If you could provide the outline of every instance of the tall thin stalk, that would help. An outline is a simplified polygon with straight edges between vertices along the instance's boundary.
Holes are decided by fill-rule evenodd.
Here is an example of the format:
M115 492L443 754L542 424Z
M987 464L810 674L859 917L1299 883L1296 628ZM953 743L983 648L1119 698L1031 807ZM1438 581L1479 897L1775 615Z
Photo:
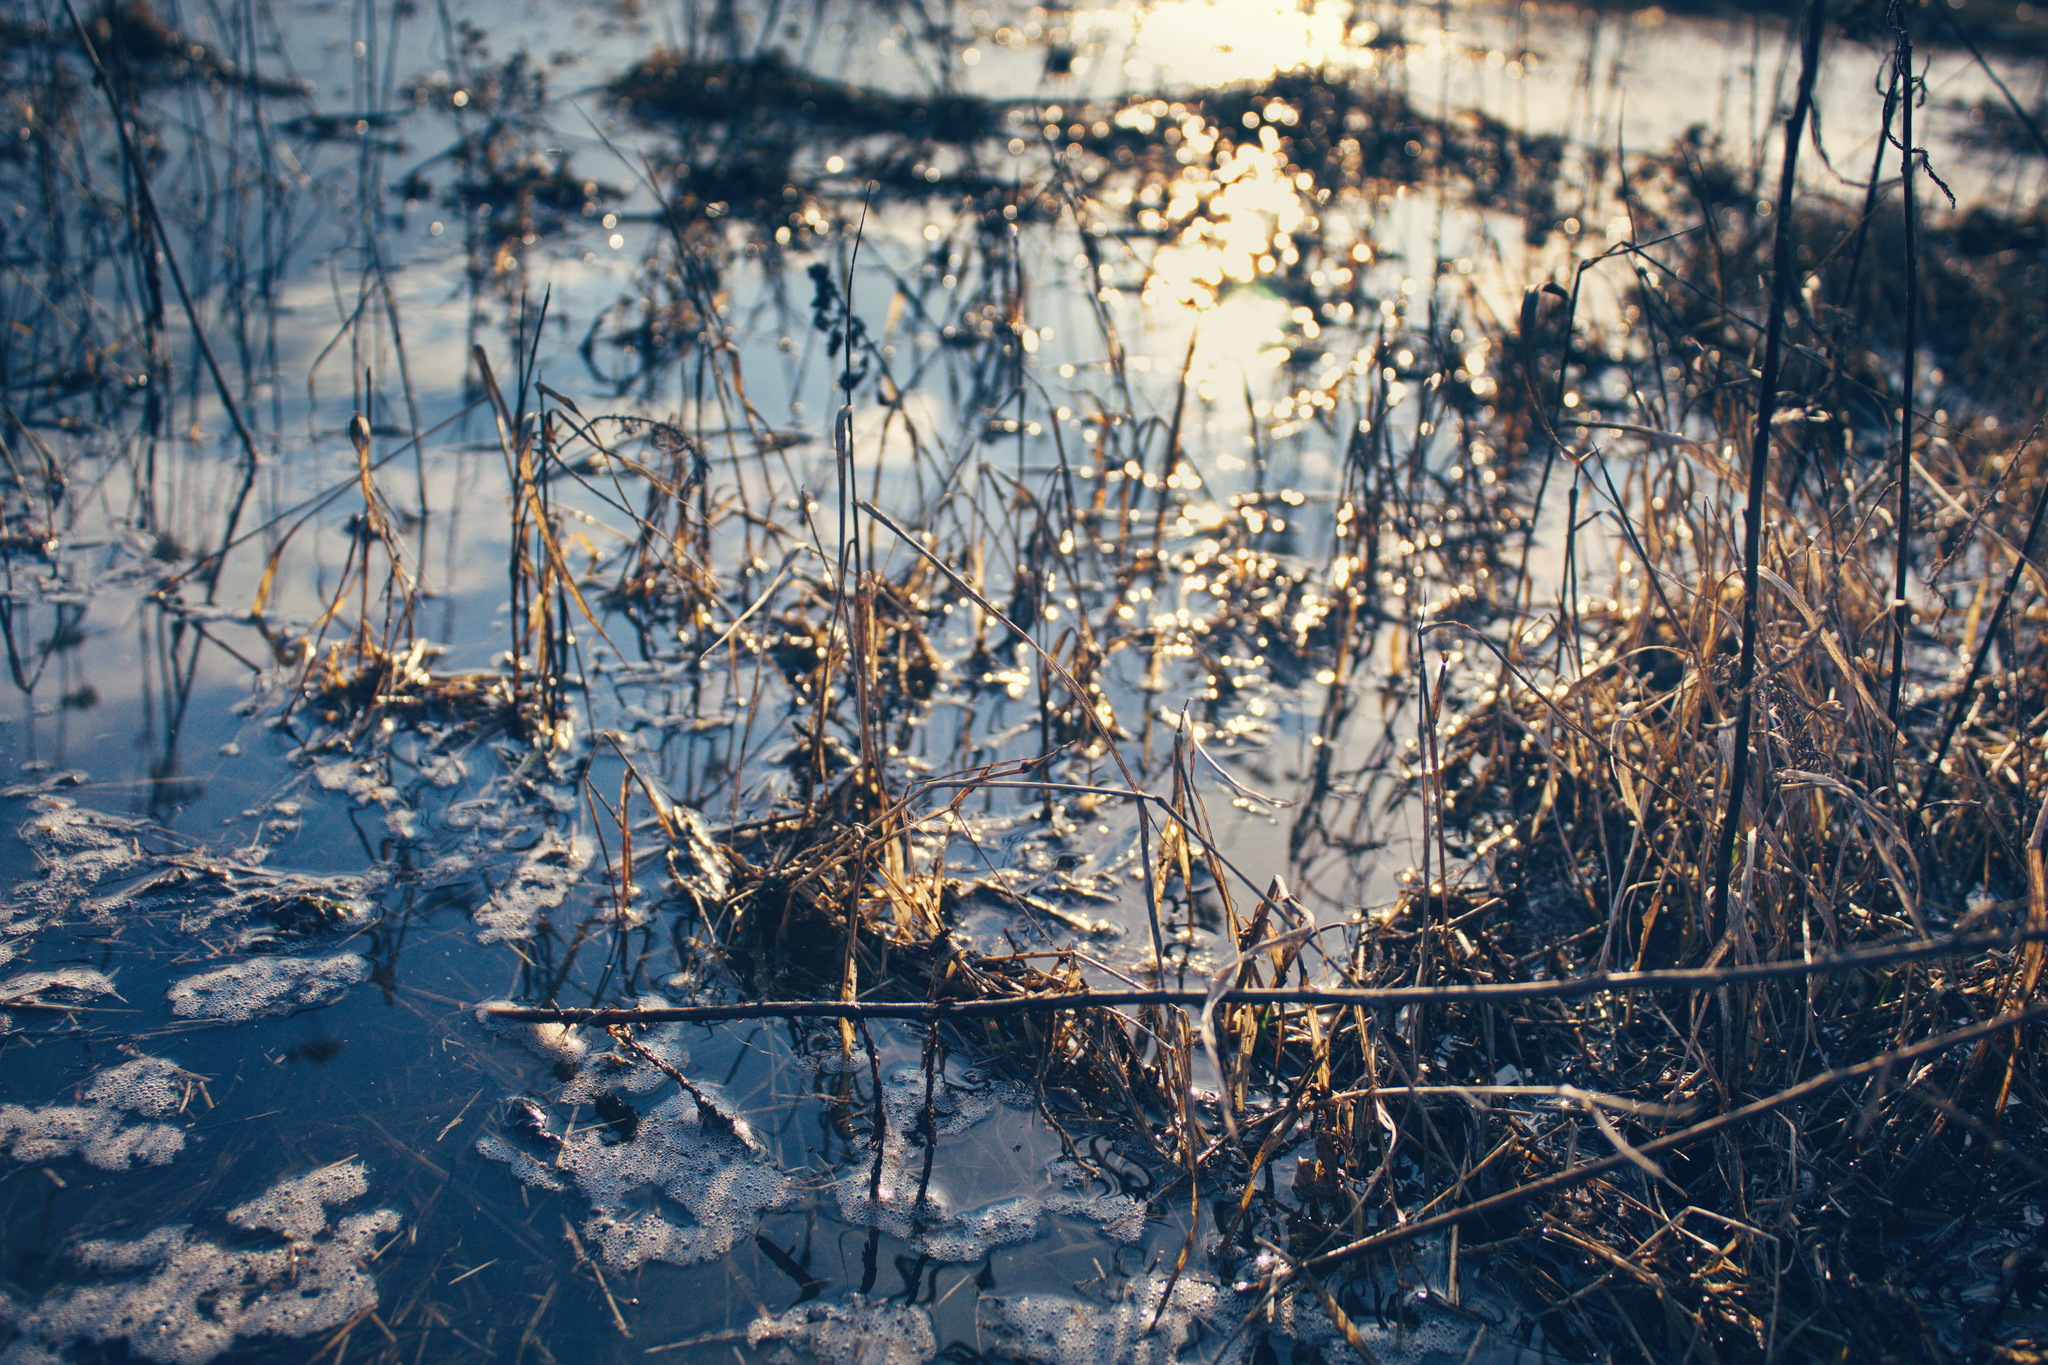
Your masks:
M1800 75L1793 109L1787 119L1776 215L1771 299L1766 322L1765 351L1760 375L1756 427L1751 450L1744 531L1744 587L1742 632L1736 684L1738 706L1726 804L1714 847L1709 931L1718 935L1725 918L1731 863L1748 781L1759 610L1762 523L1768 480L1770 445L1782 362L1785 313L1795 276L1793 207L1799 149L1811 108L1825 18L1825 0L1810 0L1805 14Z
M1895 79L1900 91L1901 138L1900 143L1903 200L1905 316L1897 471L1896 534L1894 592L1891 607L1892 663L1887 714L1896 735L1903 685L1905 642L1908 610L1906 596L1911 560L1911 470L1917 359L1917 255L1913 113L1916 93L1910 35L1898 4L1893 4L1891 17L1895 30Z
M220 546L206 561L204 575L209 603L214 595L227 550L231 547L261 461L256 439L245 419L204 328L178 261L175 247L152 192L145 162L135 145L122 112L114 84L87 29L70 0L65 0L65 9L98 84L107 99L117 141L156 247L169 271L196 346L215 387L217 396L237 435L244 452L243 473L231 502Z

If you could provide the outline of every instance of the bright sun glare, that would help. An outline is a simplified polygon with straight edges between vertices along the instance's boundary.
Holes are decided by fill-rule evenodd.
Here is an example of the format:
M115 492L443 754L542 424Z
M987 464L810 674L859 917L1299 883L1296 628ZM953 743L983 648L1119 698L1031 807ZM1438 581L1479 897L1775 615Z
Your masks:
M1268 79L1277 73L1338 60L1354 60L1346 50L1351 31L1352 5L1334 0L1319 0L1307 5L1276 0L1163 0L1138 17L1104 12L1095 17L1105 31L1123 28L1130 32L1129 61L1138 63L1140 76L1149 69L1173 81L1208 85Z

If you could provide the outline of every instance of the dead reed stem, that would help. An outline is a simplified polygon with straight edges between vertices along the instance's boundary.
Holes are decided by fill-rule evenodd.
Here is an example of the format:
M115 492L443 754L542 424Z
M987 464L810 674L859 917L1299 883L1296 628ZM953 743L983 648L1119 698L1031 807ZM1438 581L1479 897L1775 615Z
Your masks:
M1819 68L1821 40L1825 29L1825 0L1808 0L1804 22L1800 72L1794 105L1786 120L1774 227L1775 237L1770 302L1766 316L1764 356L1757 387L1757 409L1750 454L1743 537L1743 598L1740 647L1734 686L1737 709L1725 802L1709 868L1713 879L1706 933L1718 938L1726 921L1729 883L1737 834L1748 795L1763 544L1763 526L1773 430L1783 358L1786 305L1794 286L1796 169Z

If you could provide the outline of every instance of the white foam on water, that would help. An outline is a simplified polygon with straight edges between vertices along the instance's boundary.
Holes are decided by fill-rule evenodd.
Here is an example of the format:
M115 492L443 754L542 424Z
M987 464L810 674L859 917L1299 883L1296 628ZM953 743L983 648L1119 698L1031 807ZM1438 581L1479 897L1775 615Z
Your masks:
M421 776L437 787L450 788L458 785L467 774L466 766L456 757L450 754L441 753L431 755L422 762L419 769Z
M718 1126L703 1123L694 1099L680 1092L640 1115L632 1139L619 1142L604 1124L567 1135L548 1169L567 1179L592 1206L582 1232L610 1269L631 1270L656 1260L682 1266L721 1258L752 1233L765 1213L784 1206L795 1192L792 1177L763 1160ZM502 1161L509 1142L478 1143L479 1154ZM513 1170L530 1183L542 1183L519 1163Z
M528 1022L503 1019L493 1012L495 1008L515 1004L507 999L481 1002L474 1011L475 1016L488 1032L516 1041L545 1060L577 1063L588 1055L590 1045L583 1026L553 1022Z
M790 1344L807 1352L818 1365L924 1365L936 1357L937 1345L929 1316L916 1306L892 1302L871 1302L857 1292L837 1301L819 1301L801 1304L780 1315L756 1320L747 1329L747 1344L757 1347L771 1341Z
M871 1216L870 1226L879 1224L884 1231L907 1242L935 1261L958 1264L984 1259L993 1249L1033 1241L1042 1230L1045 1208L1040 1201L1023 1195L999 1200L959 1214L944 1213L935 1191L927 1191L927 1203L921 1211L909 1207L916 1194L914 1180L908 1188L883 1191L884 1206L878 1216ZM892 1197L900 1202L893 1207L888 1202ZM846 1207L842 1186L842 1212ZM866 1187L860 1189L864 1200Z
M469 873L476 869L477 861L474 855L466 852L443 853L429 866L422 878L423 883L431 885L450 881Z
M976 1318L982 1351L997 1358L1041 1365L1172 1365L1205 1326L1226 1335L1237 1323L1230 1317L1239 1299L1206 1277L1183 1275L1167 1294L1167 1276L1145 1275L1126 1281L1116 1299L1098 1302L1059 1295L982 1296L977 1305ZM1234 1365L1247 1354L1242 1336L1219 1360L1218 1365Z
M1237 1292L1202 1274L1181 1275L1161 1306L1170 1276L1156 1273L1127 1280L1115 1297L1107 1302L1060 1295L984 1296L977 1305L977 1326L983 1351L998 1358L1040 1365L1173 1365L1186 1353L1201 1357L1214 1351L1207 1343L1235 1337L1208 1365L1243 1365L1256 1332L1237 1332L1247 1315L1260 1311L1266 1331L1284 1340L1315 1348L1329 1365L1463 1365L1482 1327L1478 1322L1442 1308L1425 1293L1413 1296L1405 1307L1412 1324L1384 1323L1373 1315L1354 1315L1351 1326L1370 1354L1370 1362L1357 1351L1313 1295L1287 1295L1267 1309L1258 1294Z
M376 767L371 764L347 760L313 764L312 775L322 790L345 794L359 804L390 805L398 800L397 790L384 782Z
M547 831L535 845L524 853L503 886L473 913L480 930L480 943L523 940L533 935L547 911L560 908L594 857L594 847L588 839L577 835L566 839L554 831Z
M376 1284L366 1268L378 1238L399 1228L399 1215L387 1209L347 1216L330 1225L326 1207L360 1198L368 1190L363 1167L352 1162L277 1184L264 1195L228 1212L228 1223L245 1232L281 1232L284 1244L249 1248L206 1240L184 1224L160 1228L135 1241L90 1240L73 1249L73 1257L84 1270L140 1277L55 1289L32 1308L0 1302L0 1310L19 1335L0 1355L0 1365L36 1365L65 1360L68 1346L125 1344L135 1356L165 1365L205 1365L242 1337L302 1338L331 1330L377 1305Z
M368 894L386 878L380 871L358 876L312 876L214 864L203 869L220 878L222 884L180 912L180 929L187 934L203 933L219 924L266 919L277 927L297 932L315 928L332 929L366 924L377 911ZM104 903L109 910L120 908L128 897L113 897ZM238 852L241 858L266 851L259 847Z
M988 1118L1007 1102L1014 1107L1028 1107L1028 1103L998 1084L970 1070L960 1082L943 1075L936 1076L929 1090L934 1130L940 1137L956 1135ZM909 1133L923 1120L927 1089L925 1071L914 1067L898 1067L884 1075L883 1092L885 1110L892 1133Z
M69 798L47 795L32 802L35 813L18 831L43 871L42 879L25 884L16 895L15 906L31 911L57 911L66 908L86 887L141 866L146 858L134 835L142 822L81 808Z
M30 936L59 920L110 922L137 910L176 909L181 932L203 934L224 923L248 925L243 942L365 923L376 911L367 894L389 875L379 871L357 876L313 876L272 872L262 867L270 849L256 842L223 855L198 847L163 853L144 848L139 836L157 830L149 823L80 808L66 798L46 797L36 801L37 815L20 827L20 836L41 863L42 875L21 885L0 907L0 965L19 955Z
M1092 1176L1080 1162L1062 1159L1048 1164L1047 1175L1055 1190L1041 1200L1048 1211L1097 1223L1106 1237L1123 1244L1131 1244L1143 1239L1146 1226L1146 1212L1143 1203L1129 1195L1089 1191Z
M64 967L16 974L0 982L0 1000L12 1004L68 1004L99 996L117 994L112 980L103 973L94 969L78 967Z
M644 1095L674 1082L660 1068L633 1055L618 1051L609 1051L590 1056L574 1077L565 1084L558 1098L562 1103L594 1103L601 1095ZM684 1025L668 1024L651 1028L637 1040L644 1051L679 1072L688 1068L690 1057L683 1040ZM640 997L641 1007L661 1007L670 1003L658 995Z
M229 1210L228 1221L244 1229L276 1231L292 1242L310 1242L326 1225L326 1207L356 1200L368 1191L364 1168L359 1162L346 1162L314 1171L296 1179L281 1181L261 1196Z
M968 1210L955 1210L944 1189L936 1183L923 1190L923 1149L912 1139L922 1130L927 1102L927 1076L918 1068L896 1068L883 1078L882 1098L886 1127L881 1146L879 1177L872 1150L848 1166L833 1186L841 1216L853 1226L878 1229L940 1262L978 1261L995 1248L1030 1241L1040 1232L1045 1209L1037 1200L1019 1196ZM945 1076L935 1076L930 1087L931 1130L937 1137L954 1136L990 1117L999 1106L993 1085L962 1085Z
M1385 1323L1373 1316L1353 1315L1351 1325L1379 1365L1463 1365L1472 1351L1482 1324L1439 1307L1426 1292L1409 1296L1406 1315L1414 1322ZM1319 1349L1325 1360L1341 1365L1368 1365L1348 1342L1320 1302L1308 1294L1285 1298L1276 1306L1273 1328L1286 1337ZM1246 1296L1246 1312L1253 1305L1250 1296Z
M796 1191L795 1181L752 1145L744 1124L722 1110L706 1116L691 1093L679 1092L636 1114L629 1138L609 1123L572 1122L579 1108L600 1098L645 1095L676 1084L661 1067L627 1053L607 1052L588 1057L559 1093L553 1112L525 1098L517 1101L534 1130L516 1142L511 1134L485 1134L475 1145L480 1156L505 1164L527 1185L558 1192L573 1188L592 1206L581 1232L608 1268L631 1271L655 1260L685 1266L719 1259L752 1234L765 1214L788 1204ZM649 1052L679 1072L687 1062L679 1025L652 1030L642 1042Z
M142 1057L98 1074L87 1086L82 1104L33 1108L16 1104L0 1105L0 1150L19 1163L43 1163L74 1156L99 1169L120 1173L137 1163L159 1166L169 1163L185 1147L185 1132L167 1123L130 1123L129 1115L160 1119L176 1110L183 1100L183 1070L161 1059Z
M474 1149L487 1159L507 1165L521 1182L535 1188L558 1193L569 1189L567 1179L552 1167L497 1134L486 1134L478 1139Z
M161 1118L177 1110L184 1101L186 1072L175 1064L159 1058L142 1056L97 1074L88 1085L84 1095L87 1102L152 1118Z
M10 1104L0 1106L0 1145L15 1162L45 1163L73 1156L106 1171L125 1171L134 1164L165 1165L184 1148L185 1134L180 1129L161 1123L129 1124L119 1111L95 1105L57 1105L34 1108Z
M325 957L261 957L193 976L174 984L166 993L174 1014L187 1018L207 1018L238 1022L328 1003L371 975L369 961L354 953Z

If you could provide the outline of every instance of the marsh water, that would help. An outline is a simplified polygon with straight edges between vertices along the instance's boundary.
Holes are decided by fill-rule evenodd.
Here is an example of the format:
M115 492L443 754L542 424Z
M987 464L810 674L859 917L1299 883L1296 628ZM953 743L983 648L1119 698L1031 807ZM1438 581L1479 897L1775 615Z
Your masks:
M491 1022L479 1003L673 1004L838 992L843 945L801 914L727 934L714 912L753 833L811 802L873 745L920 816L902 855L963 951L1053 962L1086 983L1208 982L1237 952L1198 896L1150 904L1151 831L1111 796L1059 804L1009 775L1101 786L1112 764L1039 655L1006 637L996 607L1070 663L1086 637L1133 769L1198 790L1215 847L1254 897L1280 877L1328 962L1451 852L1429 849L1414 799L1416 620L1509 568L1553 593L1564 494L1496 471L1468 419L1503 373L1487 325L1634 231L1613 190L1626 158L1693 145L1740 165L1761 157L1792 70L1786 19L1619 9L1176 0L1079 8L933 3L185 4L6 5L4 550L0 962L0 1281L10 1360L429 1360L1044 1361L1545 1359L1553 1348L1514 1284L1428 1240L1344 1287L1349 1329L1307 1299L1275 1309L1211 1259L1221 1215L1128 1133L1081 1120L1015 1055L984 1055L971 1036L764 1018L640 1034ZM1961 51L1934 49L1921 139L1960 199L2031 207L2039 168L1983 129L1992 80ZM1355 674L1336 644L1357 442L1372 433L1438 489L1358 571L1398 600ZM817 670L848 566L909 582L880 694ZM1867 174L1884 99L1880 62L1843 37L1819 95L1830 170ZM1631 321L1622 291L1589 274L1583 314L1619 355ZM1592 576L1625 581L1624 548L1599 547ZM1280 1152L1266 1179L1284 1190L1311 1156ZM545 427L553 456L522 473L518 452ZM2004 78L2030 96L2034 68L1999 56Z

